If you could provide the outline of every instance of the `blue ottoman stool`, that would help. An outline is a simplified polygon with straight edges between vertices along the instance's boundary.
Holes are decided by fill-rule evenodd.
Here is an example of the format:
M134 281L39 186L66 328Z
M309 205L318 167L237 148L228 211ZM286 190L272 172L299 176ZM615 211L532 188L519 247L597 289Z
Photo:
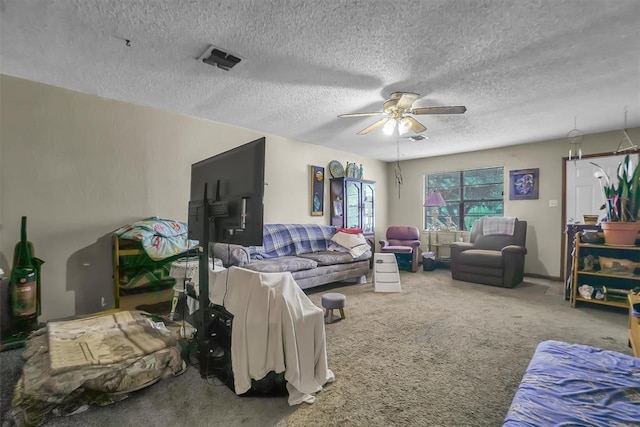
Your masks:
M326 309L325 317L329 316L328 317L328 323L333 323L333 310L338 308L342 319L345 319L344 309L346 302L346 298L344 294L338 293L327 293L322 296L322 307Z

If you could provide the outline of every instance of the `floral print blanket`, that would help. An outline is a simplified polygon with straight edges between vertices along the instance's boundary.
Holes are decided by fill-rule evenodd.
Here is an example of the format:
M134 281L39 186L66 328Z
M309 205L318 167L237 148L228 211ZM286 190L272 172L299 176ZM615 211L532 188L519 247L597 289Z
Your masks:
M197 247L198 241L188 239L188 228L186 223L172 220L155 217L150 217L129 225L125 225L114 232L122 239L127 239L139 241L147 254L152 260L157 261L163 260L181 254Z

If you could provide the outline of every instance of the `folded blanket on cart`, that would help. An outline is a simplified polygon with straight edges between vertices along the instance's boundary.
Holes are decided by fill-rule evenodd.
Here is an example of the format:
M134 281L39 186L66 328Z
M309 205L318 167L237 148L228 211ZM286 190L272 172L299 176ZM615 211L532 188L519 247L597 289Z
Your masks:
M181 254L197 247L198 241L188 239L188 227L186 223L155 217L150 217L129 225L126 225L113 232L121 238L139 241L147 254L153 261L161 260Z

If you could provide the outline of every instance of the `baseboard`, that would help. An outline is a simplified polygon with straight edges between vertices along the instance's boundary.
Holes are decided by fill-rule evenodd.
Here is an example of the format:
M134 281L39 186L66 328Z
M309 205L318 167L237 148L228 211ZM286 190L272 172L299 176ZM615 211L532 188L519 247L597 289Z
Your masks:
M524 276L527 277L537 278L549 280L562 282L563 280L562 278L558 276L554 276L544 275L533 273L525 273Z

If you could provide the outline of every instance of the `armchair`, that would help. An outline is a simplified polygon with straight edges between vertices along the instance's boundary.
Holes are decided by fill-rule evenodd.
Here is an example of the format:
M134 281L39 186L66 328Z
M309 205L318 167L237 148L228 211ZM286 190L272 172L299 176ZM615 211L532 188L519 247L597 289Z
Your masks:
M414 272L418 271L419 257L418 249L420 245L419 236L419 231L416 227L408 226L389 226L386 232L386 240L379 241L381 248L381 252L386 253L398 253L411 254L411 258L412 262L411 267L411 271Z
M474 222L470 235L470 243L451 243L451 269L452 279L503 287L512 287L522 282L524 273L524 264L526 251L526 240L527 222L512 218L483 217ZM512 234L507 234L510 230L505 232L503 228L511 219Z

